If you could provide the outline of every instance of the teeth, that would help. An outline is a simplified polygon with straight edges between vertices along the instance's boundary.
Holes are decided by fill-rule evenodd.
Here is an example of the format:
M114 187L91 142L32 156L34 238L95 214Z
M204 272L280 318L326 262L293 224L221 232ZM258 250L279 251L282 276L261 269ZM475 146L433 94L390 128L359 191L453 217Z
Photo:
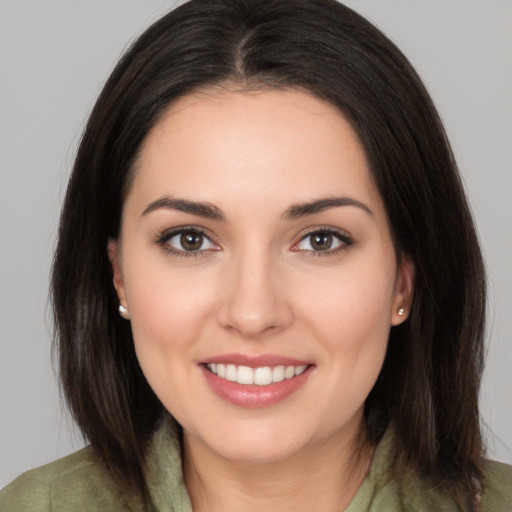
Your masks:
M226 372L225 376L226 380L233 381L233 382L237 381L237 370L234 364L228 364L226 368Z
M296 376L300 375L302 373L306 370L307 366L308 365L305 365L301 366L295 367L294 374Z
M246 385L253 385L265 386L274 383L280 382L286 379L290 379L301 374L307 369L307 365L299 366L286 366L281 365L274 367L267 366L263 367L253 368L245 366L237 366L232 364L208 363L206 366L211 372L224 379Z
M295 369L293 366L289 366L285 368L284 375L287 380L288 379L292 378L295 374Z
M244 366L240 366L238 369L237 373L237 377L236 381L240 384L244 384L251 385L254 383L254 372L252 368Z
M284 366L280 365L282 366L278 366L273 369L273 376L272 378L273 382L279 382L283 381L285 377L284 373Z
M273 379L273 373L271 367L262 367L254 369L254 384L262 386L268 385L272 383Z

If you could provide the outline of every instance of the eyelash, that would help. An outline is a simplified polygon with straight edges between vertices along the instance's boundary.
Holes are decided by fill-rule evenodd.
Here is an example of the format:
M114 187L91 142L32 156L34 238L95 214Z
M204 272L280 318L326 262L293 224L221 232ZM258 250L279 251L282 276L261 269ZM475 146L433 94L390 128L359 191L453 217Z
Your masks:
M156 245L160 247L166 252L178 257L193 257L191 258L205 257L208 250L200 250L194 251L178 250L168 244L169 240L178 235L187 234L191 234L200 235L211 243L216 246L216 244L211 240L211 236L206 233L206 231L198 227L192 226L182 226L166 231L156 239Z
M334 255L346 250L353 245L353 240L346 232L325 226L327 227L318 227L304 233L291 249L294 252L302 252L305 257L325 257ZM155 243L166 252L178 257L193 257L191 258L205 257L212 249L206 249L193 251L177 250L168 244L169 240L176 236L188 233L202 236L216 247L216 243L212 241L211 236L207 234L205 230L194 226L182 226L166 231L158 237ZM332 236L340 242L339 246L332 249L328 249L324 251L293 249L307 238L317 234L322 234ZM215 251L221 250L219 249L213 249Z
M293 245L296 246L308 238L314 235L319 234L329 235L334 237L340 242L339 246L332 249L328 249L324 251L304 250L302 251L305 257L326 257L335 255L348 249L354 242L350 235L344 231L325 226L316 227L304 233L301 237L299 241ZM300 252L300 249L292 249L292 251Z

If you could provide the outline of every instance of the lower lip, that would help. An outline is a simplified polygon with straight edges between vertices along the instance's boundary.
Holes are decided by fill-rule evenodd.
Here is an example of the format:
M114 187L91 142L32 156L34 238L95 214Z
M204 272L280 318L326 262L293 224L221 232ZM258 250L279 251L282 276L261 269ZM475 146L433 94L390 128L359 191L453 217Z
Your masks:
M313 365L310 365L303 373L290 379L286 379L280 382L264 386L252 385L244 385L221 378L211 372L203 364L200 367L210 388L221 398L234 405L249 408L260 408L276 404L282 401L297 391L305 384L311 373Z

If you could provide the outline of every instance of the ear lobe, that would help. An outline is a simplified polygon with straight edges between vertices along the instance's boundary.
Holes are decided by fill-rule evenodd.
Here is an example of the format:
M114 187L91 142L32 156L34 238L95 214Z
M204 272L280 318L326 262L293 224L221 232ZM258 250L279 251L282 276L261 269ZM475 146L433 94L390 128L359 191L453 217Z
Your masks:
M107 246L107 251L110 262L112 266L113 274L113 283L117 293L118 298L121 304L126 305L126 297L123 278L122 275L120 263L119 244L117 240L109 239Z
M415 270L414 265L407 255L402 255L400 259L395 286L395 291L393 303L393 308L391 314L391 325L399 325L407 319L411 309L414 286Z

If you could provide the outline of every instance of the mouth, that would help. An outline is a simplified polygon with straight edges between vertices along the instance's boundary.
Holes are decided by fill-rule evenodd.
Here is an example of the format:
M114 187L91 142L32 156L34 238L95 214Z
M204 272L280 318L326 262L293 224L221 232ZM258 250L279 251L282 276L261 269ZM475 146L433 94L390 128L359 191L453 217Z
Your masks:
M304 387L313 373L316 365L305 361L269 354L257 356L245 356L233 354L214 357L199 364L205 379L212 391L222 399L236 406L247 408L260 408L278 404L297 392Z
M294 365L261 366L253 368L248 366L231 364L215 363L206 363L205 366L207 370L218 377L227 381L234 382L243 385L269 386L298 376L305 372L309 365L292 366Z

